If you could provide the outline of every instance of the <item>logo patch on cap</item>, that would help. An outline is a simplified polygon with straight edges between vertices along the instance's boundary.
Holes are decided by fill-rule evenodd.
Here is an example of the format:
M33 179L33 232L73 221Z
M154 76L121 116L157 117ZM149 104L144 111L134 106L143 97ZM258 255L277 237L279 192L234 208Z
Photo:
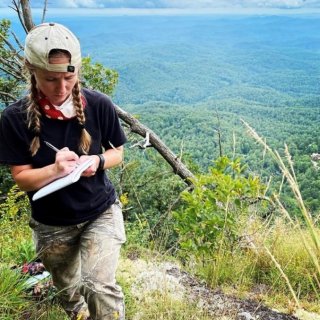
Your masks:
M73 72L71 73L75 72L75 67L71 65L70 64L67 68L67 72Z

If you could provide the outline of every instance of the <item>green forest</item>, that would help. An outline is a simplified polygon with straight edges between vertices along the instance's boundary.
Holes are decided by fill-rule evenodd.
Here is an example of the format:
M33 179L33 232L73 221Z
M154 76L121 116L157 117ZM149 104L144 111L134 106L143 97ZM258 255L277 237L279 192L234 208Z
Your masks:
M251 102L233 99L229 99L219 103L207 101L198 105L190 106L173 105L162 103L145 104L141 106L127 106L127 111L137 114L140 120L154 130L176 154L180 154L181 149L185 158L190 159L204 171L220 154L219 138L221 142L223 155L233 158L240 157L247 165L250 172L260 176L266 181L272 176L276 182L281 181L281 174L278 167L270 157L263 155L264 151L247 133L240 119L243 119L253 127L260 135L264 137L269 145L276 150L283 151L286 143L292 156L304 200L311 211L315 216L319 213L320 201L318 194L320 180L319 172L310 159L311 154L319 152L319 131L318 124L320 116L319 108L311 107L278 107L255 105Z

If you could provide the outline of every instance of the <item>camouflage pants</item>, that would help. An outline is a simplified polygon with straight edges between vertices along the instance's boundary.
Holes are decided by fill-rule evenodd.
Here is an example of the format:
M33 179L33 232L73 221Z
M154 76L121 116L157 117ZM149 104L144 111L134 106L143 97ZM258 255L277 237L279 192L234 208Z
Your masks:
M30 223L33 233L37 253L52 276L53 282L58 290L64 308L69 315L75 315L89 309L90 317L95 320L124 320L124 298L121 288L116 284L115 275L118 262L121 244L125 242L125 234L121 207L118 201L95 220L72 226L50 226L42 224L31 218Z

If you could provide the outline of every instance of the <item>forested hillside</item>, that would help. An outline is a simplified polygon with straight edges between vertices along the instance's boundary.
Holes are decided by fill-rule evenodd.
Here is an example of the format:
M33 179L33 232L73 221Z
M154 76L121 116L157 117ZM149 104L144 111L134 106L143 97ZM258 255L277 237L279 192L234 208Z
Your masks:
M262 175L266 180L273 175L276 181L281 180L277 168L269 158L263 159L262 150L248 137L240 120L244 119L263 136L272 147L282 151L285 142L289 146L307 204L314 213L318 212L320 205L317 192L320 183L319 172L314 169L309 156L320 149L319 132L320 109L319 86L320 56L320 21L317 15L286 15L281 16L255 15L131 15L121 16L103 15L93 16L86 10L56 12L50 9L47 18L62 22L77 32L83 46L83 54L119 72L119 82L113 98L122 108L137 115L177 153L182 151L204 170L219 154L218 130L221 134L222 151L229 156L241 155L248 164L250 170ZM23 32L18 27L17 17L10 15L18 36L23 37Z

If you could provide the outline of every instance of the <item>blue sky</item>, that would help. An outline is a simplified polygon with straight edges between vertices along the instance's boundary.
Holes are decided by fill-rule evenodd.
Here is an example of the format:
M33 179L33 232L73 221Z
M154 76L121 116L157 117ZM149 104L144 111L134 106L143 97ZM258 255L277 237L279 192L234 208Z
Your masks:
M320 0L53 0L49 1L48 8L140 8L154 9L163 8L199 9L230 8L269 8L292 9L315 8L320 8ZM42 0L30 0L31 6L35 8L42 8L44 1ZM11 4L11 0L1 0L0 7L7 7Z

